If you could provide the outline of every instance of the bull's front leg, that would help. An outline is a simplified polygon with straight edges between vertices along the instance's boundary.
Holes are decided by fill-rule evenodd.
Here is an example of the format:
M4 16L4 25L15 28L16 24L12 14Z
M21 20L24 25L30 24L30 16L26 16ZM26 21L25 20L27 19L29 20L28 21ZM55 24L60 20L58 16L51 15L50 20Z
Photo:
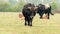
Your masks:
M25 27L27 24L27 19L25 17Z
M28 26L32 26L32 17L28 22Z
M40 19L44 18L43 17L43 14L45 13L41 13L40 15Z
M27 21L25 19L25 27L27 25Z
M40 15L41 20L43 18L44 10L42 10L42 13L41 11Z
M41 14L40 19L42 19L43 15L42 16Z
M48 19L50 19L50 14L48 12Z

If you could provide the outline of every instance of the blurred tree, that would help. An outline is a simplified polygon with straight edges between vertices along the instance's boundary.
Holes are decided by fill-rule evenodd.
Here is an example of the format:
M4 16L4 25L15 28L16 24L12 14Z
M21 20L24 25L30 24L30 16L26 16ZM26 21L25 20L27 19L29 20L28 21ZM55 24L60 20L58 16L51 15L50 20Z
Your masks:
M17 12L22 11L23 7L26 3L31 3L37 5L43 3L49 3L53 6L52 7L53 10L58 8L58 10L60 6L57 5L59 5L58 0L0 0L0 11L6 11ZM2 2L3 2L3 3L2 4ZM57 8L57 6L58 6L58 7ZM60 0L59 0L59 1L60 1Z
M12 4L14 5L9 8L9 11L14 12L18 12L22 11L22 9L25 3L25 1L21 0L22 1L19 0L18 3L14 4Z
M52 4L51 2L52 10L56 10L57 8L57 2L56 4L55 0L53 0Z
M0 11L4 11L7 10L8 6L9 8L10 3L8 2L0 1ZM2 4L2 2L3 2L3 3Z

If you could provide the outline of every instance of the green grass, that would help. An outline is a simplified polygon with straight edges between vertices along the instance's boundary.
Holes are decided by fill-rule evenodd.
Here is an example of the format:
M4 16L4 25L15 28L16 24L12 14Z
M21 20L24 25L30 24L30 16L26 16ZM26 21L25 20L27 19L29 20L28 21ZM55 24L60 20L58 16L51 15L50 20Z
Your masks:
M39 19L39 15L38 14L34 17L33 22L33 26L32 27L26 26L24 26L24 20L22 20L18 17L19 13L17 12L18 13L14 12L0 12L0 34L60 34L60 14L57 14L57 12L54 16L50 16L50 17L49 21L48 19Z

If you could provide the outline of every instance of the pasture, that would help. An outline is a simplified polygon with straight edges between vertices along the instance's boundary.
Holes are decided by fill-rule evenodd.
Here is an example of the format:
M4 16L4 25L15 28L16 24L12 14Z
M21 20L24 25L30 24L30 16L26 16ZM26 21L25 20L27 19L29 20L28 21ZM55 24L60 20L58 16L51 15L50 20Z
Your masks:
M32 27L28 26L24 26L24 20L21 20L18 16L20 12L0 12L0 34L60 34L60 14L56 13L55 14L54 16L51 15L49 20L47 19L40 19L38 14L37 13L33 20L33 26Z

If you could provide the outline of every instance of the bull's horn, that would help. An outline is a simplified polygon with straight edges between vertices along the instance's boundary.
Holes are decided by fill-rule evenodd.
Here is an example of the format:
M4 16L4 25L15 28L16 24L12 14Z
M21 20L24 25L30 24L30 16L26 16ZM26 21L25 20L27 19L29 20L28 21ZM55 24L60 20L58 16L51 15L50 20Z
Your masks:
M28 9L31 9L31 7L28 7Z

